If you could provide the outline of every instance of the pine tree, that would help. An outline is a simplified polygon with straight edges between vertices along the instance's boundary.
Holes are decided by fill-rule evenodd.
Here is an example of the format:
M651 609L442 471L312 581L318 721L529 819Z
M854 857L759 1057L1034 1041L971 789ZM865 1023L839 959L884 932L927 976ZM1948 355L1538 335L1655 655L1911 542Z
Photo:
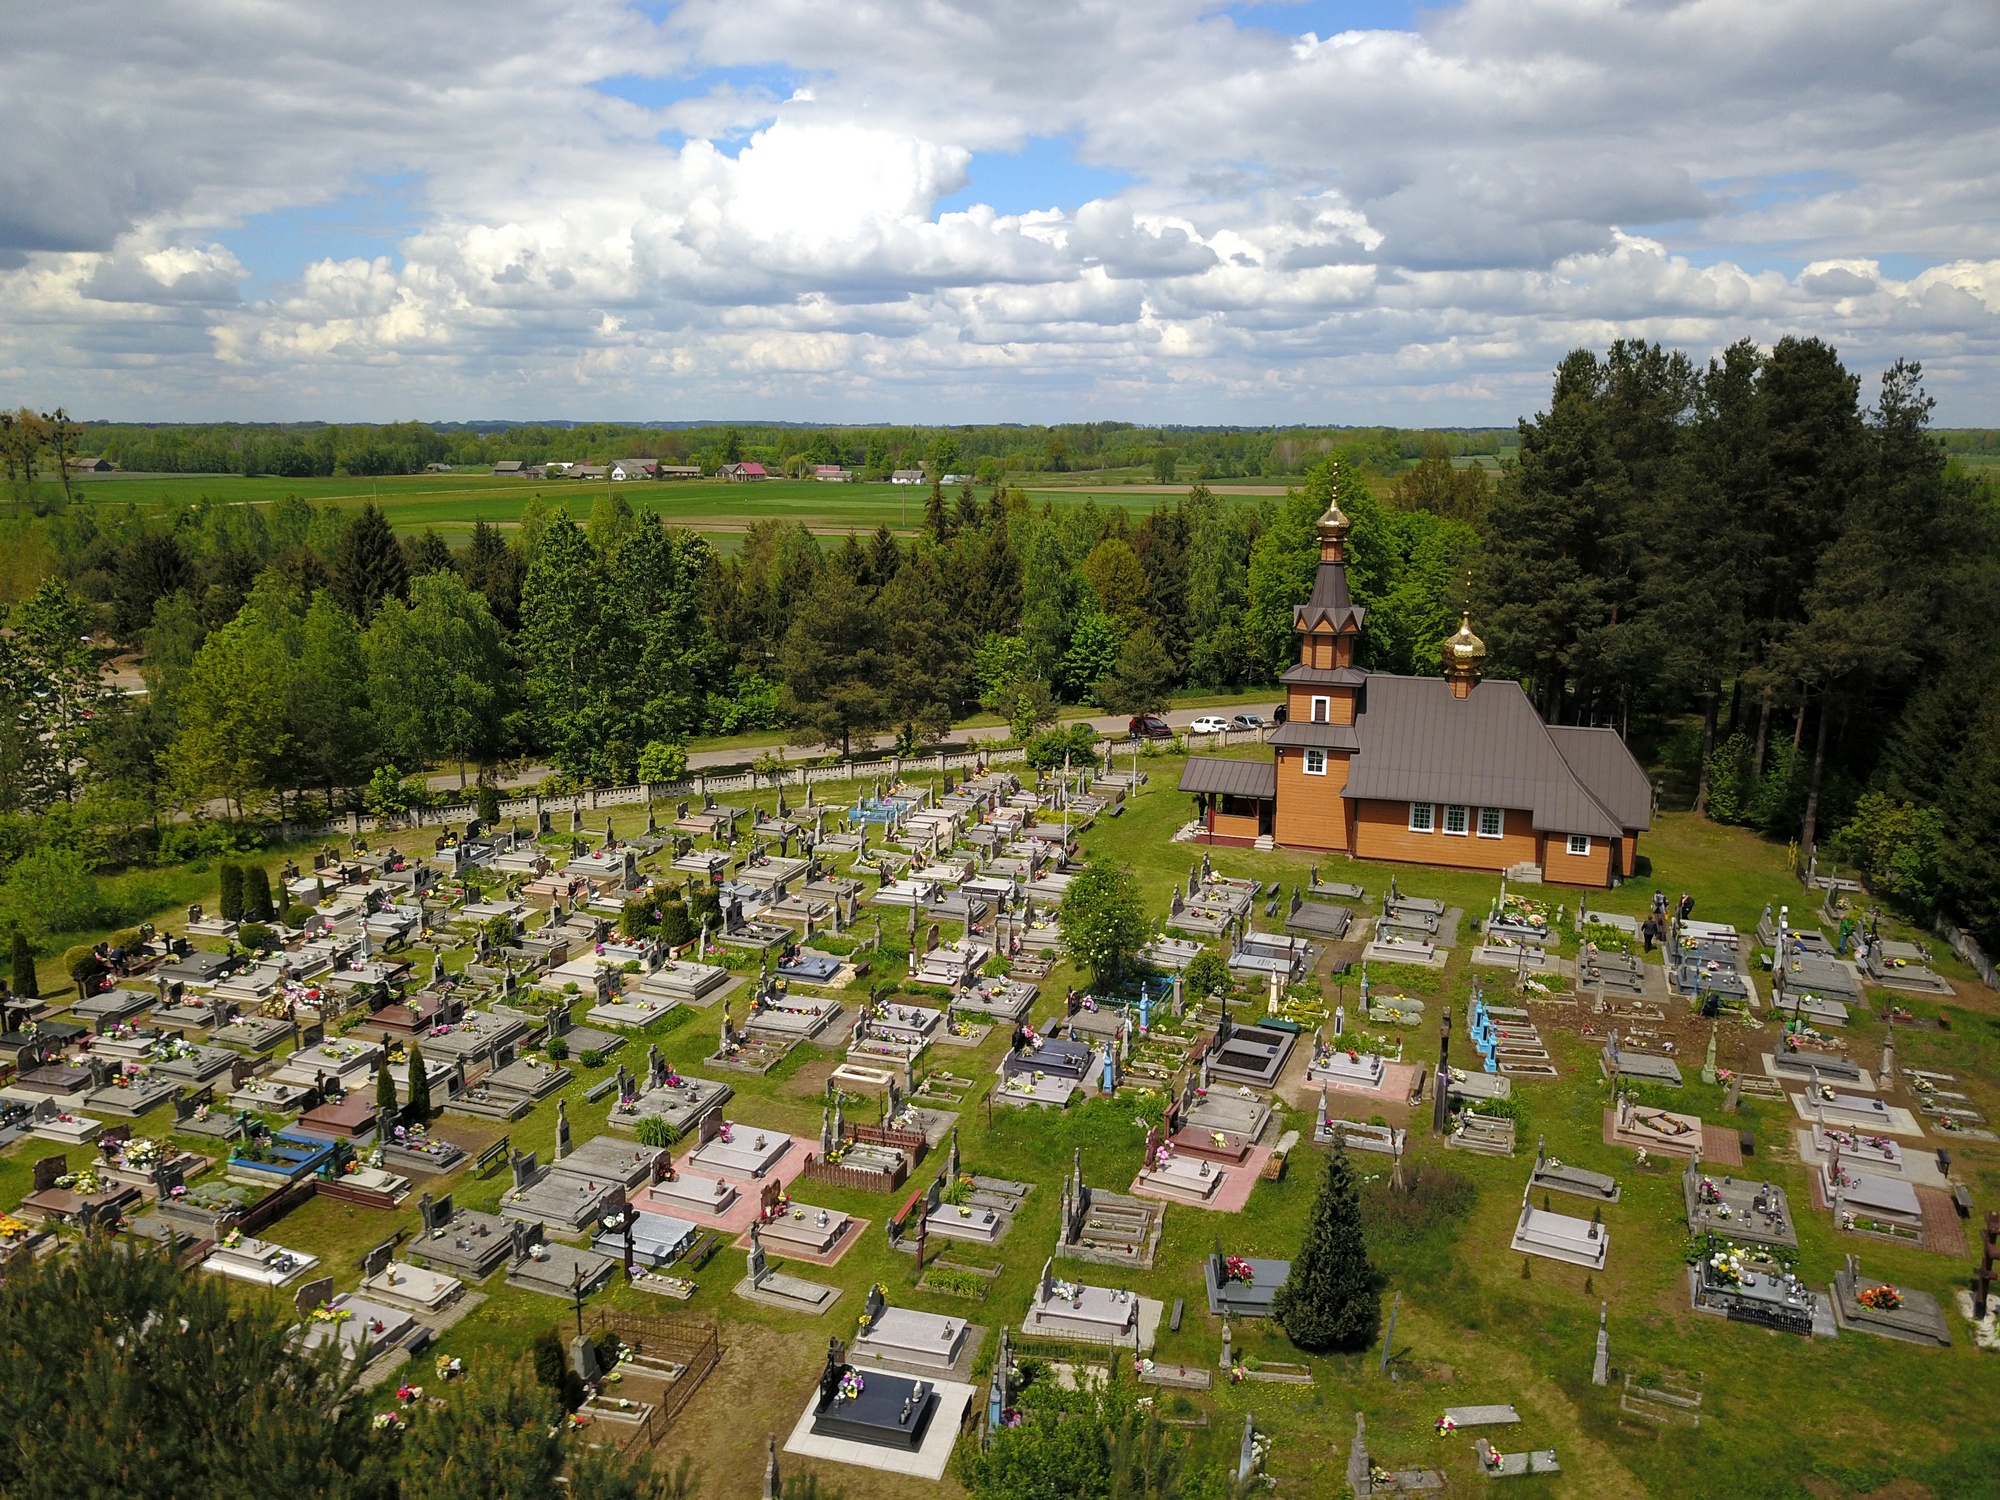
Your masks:
M1373 1342L1379 1322L1379 1275L1368 1259L1355 1180L1345 1150L1344 1137L1337 1134L1333 1152L1328 1157L1326 1174L1312 1208L1302 1245L1273 1301L1273 1316L1296 1346L1312 1351L1359 1350Z
M273 895L268 871L261 864L244 867L242 897L245 920L264 923L272 921L276 914L273 902Z
M378 1110L378 1128L386 1128L394 1122L398 1108L398 1099L389 1065L386 1059L379 1065L376 1087L376 1099Z
M10 1414L7 1443L0 1445L0 1492L16 1500L61 1500L84 1495L115 1495L132 1500L257 1493L280 1475L286 1492L338 1500L386 1500L395 1493L368 1428L376 1403L356 1399L332 1349L317 1357L299 1352L289 1307L233 1299L214 1279L183 1272L162 1252L106 1243L94 1236L67 1255L11 1261L0 1294L0 1348L62 1350L61 1357L0 1360L0 1402Z
M408 1091L409 1097L408 1116L412 1122L422 1123L428 1120L431 1109L430 1088L419 1046L413 1042L408 1049Z
M384 515L371 501L357 514L339 540L333 561L333 595L356 619L366 626L384 600L406 596L410 572L402 547Z
M223 863L218 870L220 886L219 904L222 920L229 922L240 922L244 914L244 872L242 867L233 863Z
M16 927L12 936L12 972L13 988L18 996L28 999L40 998L34 949L26 933Z
M419 1412L402 1442L400 1485L401 1500L477 1500L484 1496L553 1494L565 1462L558 1406L550 1391L537 1381L534 1366L523 1358L496 1375L459 1382L445 1389L443 1406ZM537 1363L545 1357L538 1344Z

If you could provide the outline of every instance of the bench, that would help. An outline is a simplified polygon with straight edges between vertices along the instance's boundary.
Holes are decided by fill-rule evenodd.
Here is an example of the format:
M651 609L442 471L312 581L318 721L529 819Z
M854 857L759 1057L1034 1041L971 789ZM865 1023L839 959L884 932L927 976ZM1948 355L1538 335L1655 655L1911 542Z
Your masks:
M493 1167L508 1160L511 1153L511 1136L502 1136L498 1141L481 1153L474 1163L473 1171L475 1176L482 1176Z

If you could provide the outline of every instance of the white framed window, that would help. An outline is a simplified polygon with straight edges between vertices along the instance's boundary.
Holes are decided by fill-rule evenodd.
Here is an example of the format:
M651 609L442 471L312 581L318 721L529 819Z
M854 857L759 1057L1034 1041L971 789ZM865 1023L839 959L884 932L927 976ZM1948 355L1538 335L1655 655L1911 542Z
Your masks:
M1327 774L1327 759L1325 750L1315 749L1306 749L1304 753L1303 770L1306 775L1323 776Z
M1423 803L1412 802L1409 811L1409 831L1421 833L1432 833L1435 828L1435 805L1427 802Z
M1330 719L1330 698L1325 696L1314 696L1311 701L1311 710L1312 722L1319 723L1327 723Z
M1587 856L1591 853L1592 841L1590 836L1572 834L1567 837L1567 853L1572 856L1581 857Z
M1479 810L1478 827L1478 836L1482 838L1496 839L1502 837L1504 829L1504 814L1501 808L1484 807Z
M1470 811L1467 806L1447 804L1443 809L1442 831L1448 835L1464 836L1468 833L1470 824Z

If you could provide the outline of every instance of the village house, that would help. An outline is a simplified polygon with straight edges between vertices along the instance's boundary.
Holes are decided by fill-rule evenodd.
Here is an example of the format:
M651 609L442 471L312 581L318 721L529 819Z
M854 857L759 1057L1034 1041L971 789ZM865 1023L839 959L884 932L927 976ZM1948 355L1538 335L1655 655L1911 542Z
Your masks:
M1179 786L1198 798L1204 840L1246 846L1264 840L1288 848L1499 872L1532 867L1550 882L1601 887L1634 872L1639 834L1650 827L1653 797L1646 776L1615 730L1547 725L1515 681L1480 679L1486 649L1466 618L1442 650L1443 676L1419 677L1370 672L1356 663L1365 611L1350 595L1343 553L1351 524L1335 503L1319 521L1320 560L1311 597L1293 613L1301 660L1285 672L1286 720L1272 735L1273 762L1191 757Z
M762 464L753 460L719 466L718 474L726 480L735 481L759 481L769 478L768 473Z
M890 480L891 484L906 485L920 485L926 482L924 471L920 468L915 469L900 469L893 471Z
M828 482L847 482L851 476L847 470L839 465L820 464L815 466L812 477L817 481Z
M656 459L619 459L609 466L609 478L614 481L651 479L657 476L658 465Z

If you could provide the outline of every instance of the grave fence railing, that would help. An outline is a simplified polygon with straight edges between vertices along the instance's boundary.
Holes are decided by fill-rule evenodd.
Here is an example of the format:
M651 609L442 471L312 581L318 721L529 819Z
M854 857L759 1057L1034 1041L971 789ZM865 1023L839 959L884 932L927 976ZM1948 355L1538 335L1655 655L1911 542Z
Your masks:
M634 1351L652 1358L664 1358L683 1367L680 1375L666 1385L660 1402L656 1405L655 1418L662 1427L673 1421L720 1362L719 1326L712 1320L641 1314L612 1309L601 1309L595 1314L594 1329L613 1332Z

